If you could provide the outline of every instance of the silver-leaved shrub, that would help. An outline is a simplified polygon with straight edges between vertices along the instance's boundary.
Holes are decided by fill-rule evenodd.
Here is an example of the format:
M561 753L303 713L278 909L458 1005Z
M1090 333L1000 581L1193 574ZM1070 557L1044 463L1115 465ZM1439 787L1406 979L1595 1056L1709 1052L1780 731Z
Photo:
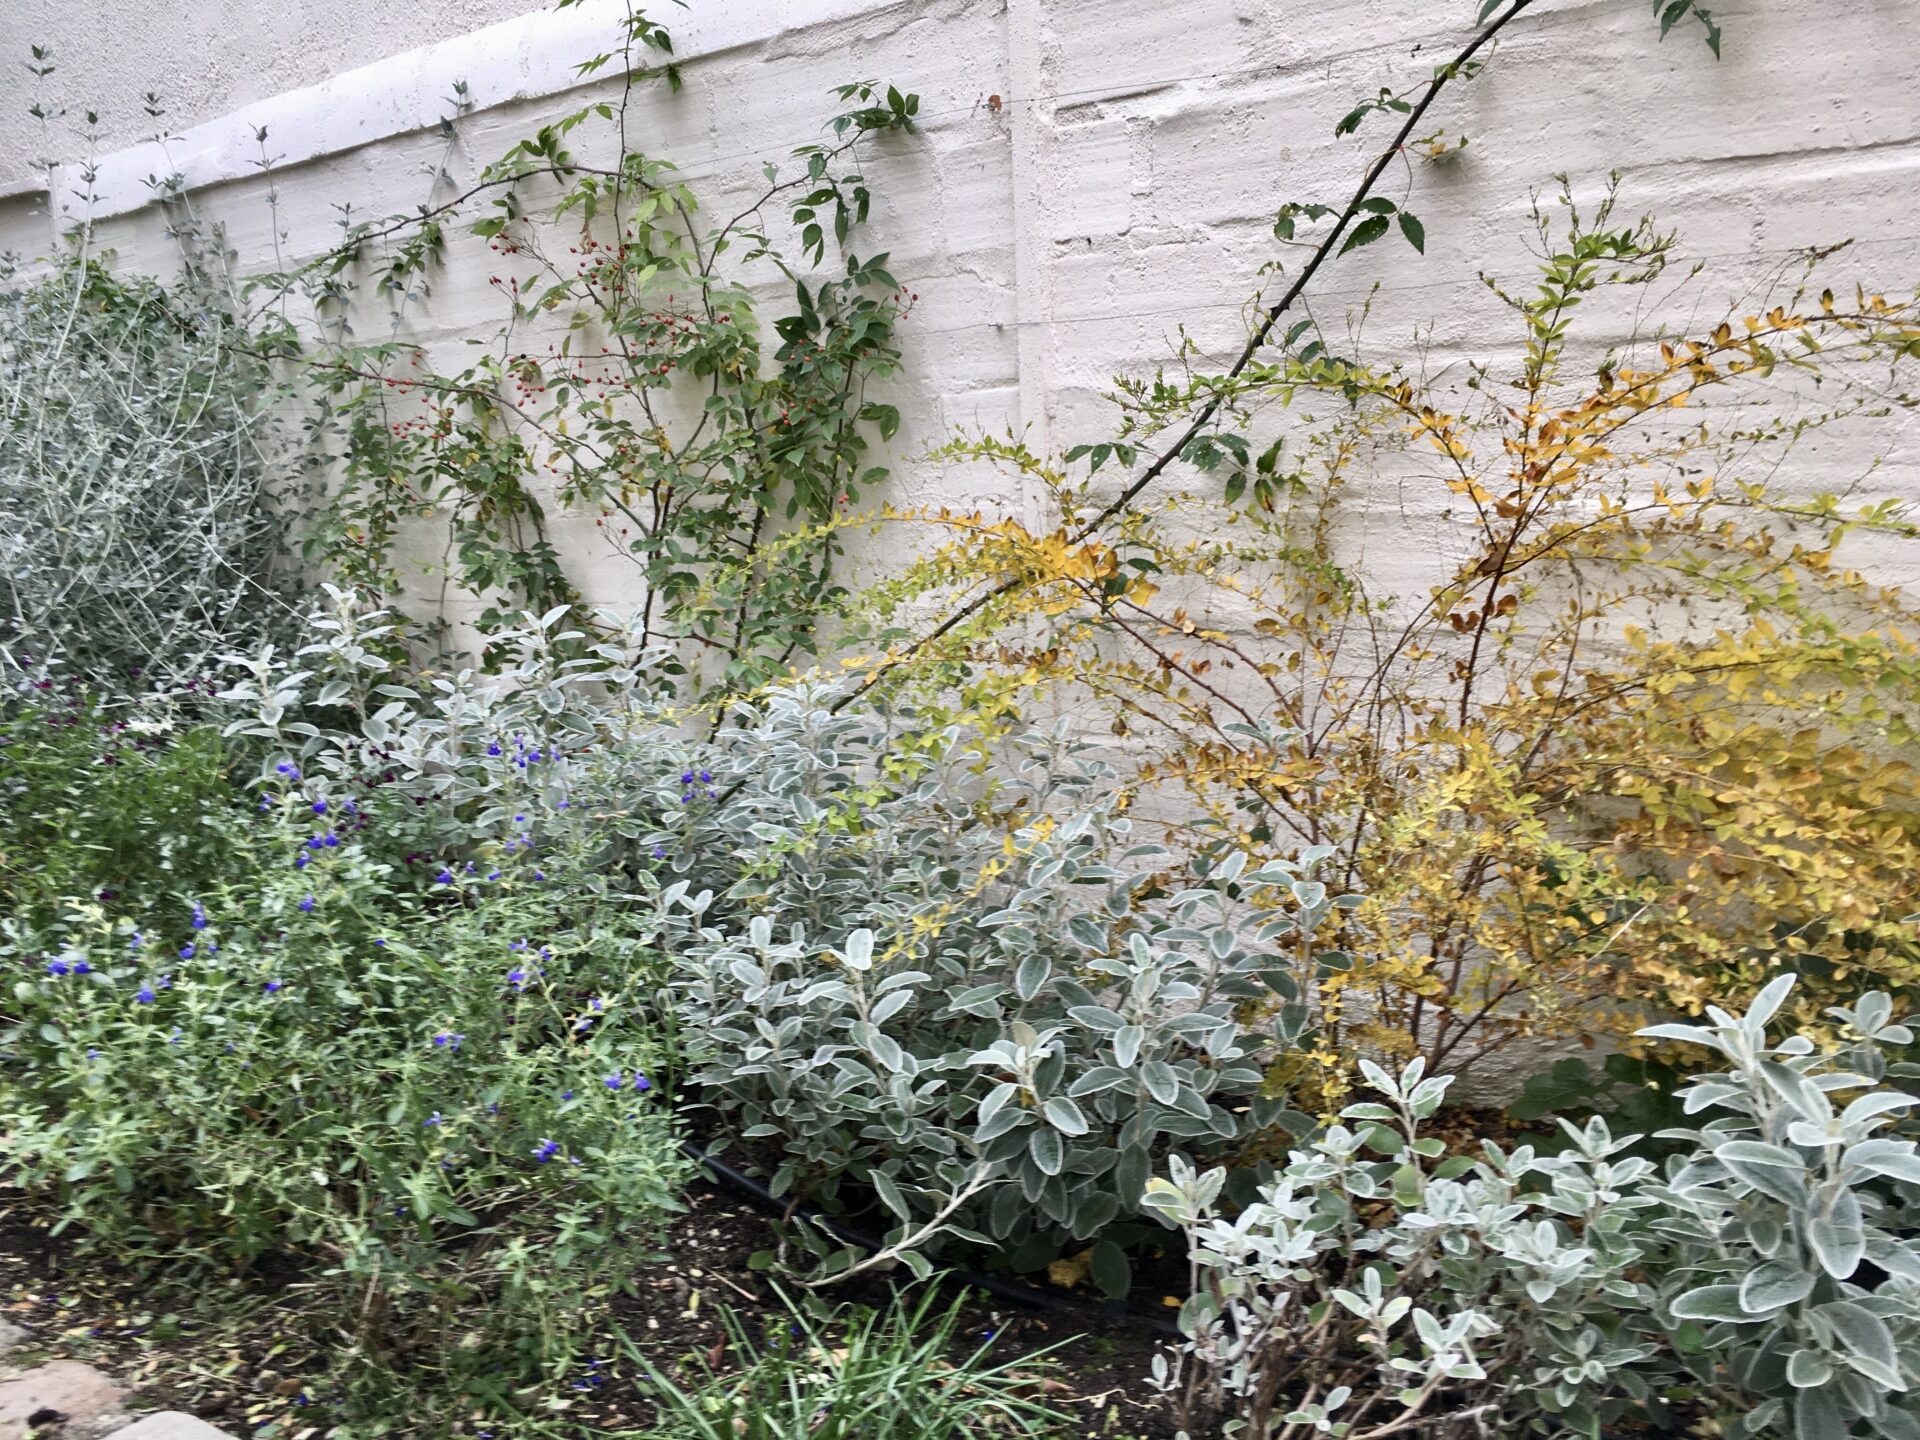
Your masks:
M299 615L285 598L298 584L283 554L289 495L271 480L277 464L269 420L273 378L241 324L189 284L171 286L114 276L101 260L76 252L34 274L23 274L0 256L0 540L0 679L63 665L97 692L138 688L202 673L226 650L283 629Z
M715 1142L738 1136L768 1155L772 1187L854 1215L916 1270L927 1248L953 1235L996 1246L1027 1267L1086 1250L1096 1280L1117 1294L1129 1283L1123 1242L1156 1229L1137 1212L1146 1178L1174 1152L1215 1156L1282 1115L1281 1103L1259 1097L1263 1056L1304 1022L1293 974L1335 899L1307 875L1317 853L1249 872L1232 856L1177 889L1184 866L1138 839L1097 756L1058 732L987 741L904 713L837 711L833 687L798 683L736 706L710 738L696 740L673 708L669 660L610 614L590 632L559 610L487 639L495 672L453 671L422 685L396 682L390 619L336 590L306 649L251 658L222 700L237 708L229 730L267 744L263 788L286 765L312 799L352 797L440 892L476 895L531 863L620 908L628 941L664 968L659 1007L672 1016ZM828 1254L827 1271L857 1262L855 1250Z
M1726 1436L1828 1440L1920 1437L1920 1223L1920 1157L1912 1140L1888 1132L1920 1099L1887 1083L1879 1047L1913 1040L1882 994L1834 1012L1846 1043L1824 1051L1803 1035L1771 1043L1765 1029L1794 982L1786 976L1765 988L1744 1017L1710 1008L1708 1025L1660 1026L1647 1033L1715 1050L1728 1068L1695 1077L1679 1094L1700 1127L1665 1134L1682 1148L1662 1166L1623 1153L1640 1137L1614 1137L1600 1119L1566 1129L1571 1145L1558 1155L1485 1143L1479 1158L1445 1157L1439 1140L1420 1134L1448 1087L1415 1062L1395 1077L1368 1065L1367 1078L1383 1100L1350 1106L1338 1124L1293 1153L1252 1203L1230 1214L1219 1203L1227 1174L1177 1161L1149 1183L1145 1204L1186 1236L1194 1290L1180 1316L1187 1342L1155 1371L1194 1428L1216 1424L1248 1440L1327 1433L1361 1440L1446 1422L1466 1434L1614 1434L1619 1421L1664 1423L1703 1410Z
M717 1121L773 1157L773 1187L833 1206L871 1192L887 1207L888 1249L923 1270L922 1246L946 1235L994 1246L1022 1269L1086 1250L1095 1281L1114 1294L1129 1284L1124 1249L1148 1175L1172 1153L1221 1154L1280 1116L1280 1103L1259 1097L1263 1056L1299 1023L1298 994L1280 948L1303 943L1334 901L1291 863L1247 871L1235 856L1176 890L1181 865L1137 836L1097 755L1059 731L1016 736L999 750L1001 780L989 782L984 744L957 729L914 730L911 718L831 713L832 692L799 688L737 716L750 776L727 812L740 879L663 936L675 973L670 997L697 1081ZM857 1259L850 1248L828 1257L828 1270ZM1280 1014L1255 1030L1241 1018Z

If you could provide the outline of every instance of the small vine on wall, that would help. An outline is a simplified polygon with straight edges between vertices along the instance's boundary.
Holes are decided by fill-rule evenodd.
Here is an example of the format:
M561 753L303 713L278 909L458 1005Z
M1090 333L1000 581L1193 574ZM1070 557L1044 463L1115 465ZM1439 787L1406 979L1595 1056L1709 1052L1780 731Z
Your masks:
M887 269L888 256L853 248L874 198L858 159L871 137L913 131L919 97L871 82L839 85L825 139L798 147L731 216L709 217L669 160L642 152L629 136L634 87L653 78L680 89L677 66L641 62L672 55L669 32L630 9L619 49L580 65L583 77L617 64L624 76L618 98L593 101L515 144L460 194L410 215L348 225L341 243L317 262L260 279L253 292L275 306L295 291L309 296L320 324L304 345L306 374L326 399L321 427L344 456L308 554L345 582L389 597L405 590L404 560L432 524L439 529L438 590L421 619L441 623L464 605L484 630L523 608L541 611L581 599L578 559L554 535L560 516L590 517L600 552L629 564L642 582L647 640L677 645L701 688L733 693L764 683L815 652L819 621L846 599L835 573L843 519L887 472L874 449L898 431L899 411L867 393L900 365L894 330L914 298ZM478 359L453 373L434 368L424 345L402 335L402 317L448 260L448 225L474 206L507 316ZM370 265L395 307L388 335L369 340L355 332L357 291ZM787 287L789 303L769 316L762 295L775 283ZM604 150L611 139L614 158L598 164L577 152L582 141Z

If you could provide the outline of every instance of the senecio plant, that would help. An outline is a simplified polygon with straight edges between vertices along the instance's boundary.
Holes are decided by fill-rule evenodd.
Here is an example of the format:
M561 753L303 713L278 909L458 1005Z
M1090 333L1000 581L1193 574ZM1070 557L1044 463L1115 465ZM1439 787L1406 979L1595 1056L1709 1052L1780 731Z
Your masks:
M1734 1440L1920 1436L1920 1243L1912 1239L1911 1208L1920 1195L1920 1158L1913 1141L1884 1132L1920 1098L1884 1084L1880 1046L1912 1041L1881 993L1832 1011L1850 1045L1824 1052L1802 1034L1772 1045L1764 1029L1795 983L1790 975L1768 985L1744 1017L1710 1008L1711 1025L1658 1025L1647 1036L1692 1042L1723 1056L1727 1069L1697 1076L1678 1095L1699 1126L1662 1133L1681 1147L1663 1166L1624 1153L1642 1137L1615 1137L1600 1118L1566 1130L1564 1153L1486 1143L1479 1157L1444 1157L1441 1142L1420 1132L1449 1087L1414 1060L1396 1077L1369 1063L1364 1073L1383 1099L1349 1106L1338 1123L1292 1155L1254 1202L1231 1216L1219 1204L1227 1173L1176 1161L1147 1187L1146 1206L1187 1237L1195 1284L1180 1319L1187 1341L1173 1361L1157 1361L1156 1382L1178 1392L1188 1423L1255 1440L1400 1434L1604 1434L1628 1416L1665 1421L1705 1409Z
M933 1241L990 1245L1022 1270L1079 1255L1101 1289L1123 1295L1130 1286L1126 1242L1153 1233L1136 1208L1147 1178L1172 1150L1218 1155L1284 1116L1282 1101L1262 1097L1260 1054L1306 1021L1291 974L1274 960L1275 942L1312 927L1338 902L1307 874L1315 855L1250 871L1236 854L1177 891L1168 852L1140 844L1113 803L1104 762L1057 730L1008 741L1014 775L988 784L979 740L957 727L918 737L918 752L899 751L898 721L831 713L832 691L790 691L744 723L765 754L731 844L757 858L726 898L753 913L747 924L691 915L665 941L674 958L671 1004L705 1101L745 1140L777 1149L772 1186L843 1210L870 1192L890 1211L884 1255L926 1272ZM865 1263L852 1248L826 1254L827 1274ZM1273 1010L1281 1019L1251 1030L1240 1017Z

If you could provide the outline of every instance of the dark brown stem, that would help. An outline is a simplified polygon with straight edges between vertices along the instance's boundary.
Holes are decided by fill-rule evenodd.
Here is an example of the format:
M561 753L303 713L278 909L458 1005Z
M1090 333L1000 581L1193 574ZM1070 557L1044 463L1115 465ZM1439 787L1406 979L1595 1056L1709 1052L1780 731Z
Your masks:
M1128 506L1167 469L1216 416L1236 380L1267 341L1280 318L1292 309L1360 212L1373 187L1402 150L1444 88L1478 53L1535 0L1514 0L1510 6L1475 35L1450 63L1440 66L1390 142L1370 164L1350 201L1281 297L1268 307L1260 324L1209 399L1173 444L1164 450L1116 498L1074 533L1074 542L1082 542ZM837 713L912 655L956 628L995 599L1019 587L1024 581L1015 576L984 592L939 623L904 655L881 662L860 685L833 704Z

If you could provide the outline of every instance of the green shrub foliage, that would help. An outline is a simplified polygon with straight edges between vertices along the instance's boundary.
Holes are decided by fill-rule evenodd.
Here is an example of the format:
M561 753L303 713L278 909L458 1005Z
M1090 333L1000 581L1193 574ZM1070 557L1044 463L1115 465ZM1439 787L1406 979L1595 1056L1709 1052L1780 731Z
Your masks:
M1396 1077L1368 1064L1367 1078L1383 1099L1347 1107L1344 1120L1293 1153L1253 1203L1233 1214L1220 1207L1225 1171L1200 1172L1180 1159L1150 1185L1146 1204L1187 1237L1196 1284L1180 1316L1188 1343L1155 1370L1195 1422L1237 1415L1234 1432L1256 1438L1318 1431L1360 1437L1404 1432L1416 1417L1470 1417L1488 1433L1604 1435L1637 1418L1684 1425L1690 1407L1706 1410L1726 1436L1812 1440L1920 1435L1920 1413L1909 1393L1920 1380L1920 1153L1890 1128L1920 1104L1920 1096L1887 1084L1880 1048L1913 1040L1879 993L1834 1012L1841 1043L1824 1052L1803 1034L1772 1044L1765 1030L1794 982L1786 976L1765 988L1745 1017L1712 1007L1709 1024L1654 1027L1651 1036L1692 1042L1719 1056L1726 1069L1694 1076L1678 1096L1694 1124L1664 1136L1681 1147L1662 1165L1623 1153L1641 1137L1615 1137L1602 1119L1566 1127L1571 1145L1559 1155L1486 1143L1480 1156L1445 1158L1442 1143L1421 1133L1449 1086L1414 1060Z

